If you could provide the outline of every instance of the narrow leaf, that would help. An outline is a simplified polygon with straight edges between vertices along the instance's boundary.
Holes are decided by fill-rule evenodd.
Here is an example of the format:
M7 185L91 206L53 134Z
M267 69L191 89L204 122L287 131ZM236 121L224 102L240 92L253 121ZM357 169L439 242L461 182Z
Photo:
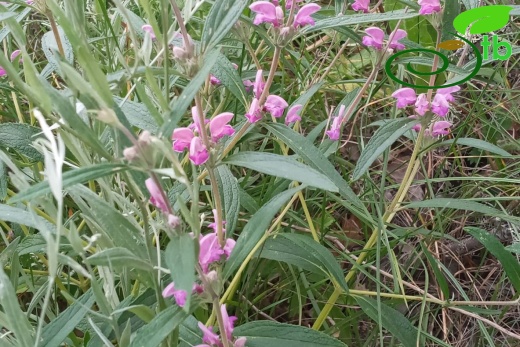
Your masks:
M520 292L520 263L516 257L512 255L510 251L506 249L498 239L487 231L476 227L467 227L463 229L470 234L486 248L492 255L496 257L498 261L503 268L517 293Z
M63 181L62 180L63 189L72 186L76 184L80 184L106 176L124 171L128 169L126 165L118 163L103 163L94 166L84 167L65 172L62 177ZM23 201L28 201L51 192L48 181L48 180L37 183L26 190L16 195L9 199L9 203L15 203Z
M328 249L311 238L304 235L296 234L279 234L267 240L259 256L263 258L275 260L298 266L304 269L320 274L324 274L334 280L348 293L348 287L344 277L343 271Z
M188 234L184 233L183 235L177 236L171 238L166 250L165 258L166 264L170 270L172 280L173 280L176 290L183 290L187 293L186 298L186 302L184 309L188 312L190 305L193 282L195 282L195 272L196 256L194 239Z
M242 264L250 252L251 252L267 230L275 215L292 196L304 188L305 188L305 185L301 185L297 187L290 189L279 194L274 197L261 207L251 218L242 231L230 256L225 266L224 271L223 278L226 279Z
M229 164L245 167L259 172L296 181L329 191L337 192L338 188L329 178L314 169L287 156L268 153L250 152L241 152L227 158L225 162Z
M318 346L323 347L347 347L342 342L322 332L316 331L306 327L281 323L270 321L254 321L240 326L234 329L234 336L246 337L247 341L246 343L247 347L314 347Z
M381 316L381 325L400 341L403 347L416 347L416 343L418 334L418 331L403 314L381 302L379 306L377 301L368 297L355 296L355 299L358 304L367 315L374 321L378 322Z
M372 163L389 147L401 136L408 131L415 125L420 122L417 120L412 120L408 118L399 118L386 123L375 133L363 150L357 162L357 164L352 174L354 180L358 180L369 168Z

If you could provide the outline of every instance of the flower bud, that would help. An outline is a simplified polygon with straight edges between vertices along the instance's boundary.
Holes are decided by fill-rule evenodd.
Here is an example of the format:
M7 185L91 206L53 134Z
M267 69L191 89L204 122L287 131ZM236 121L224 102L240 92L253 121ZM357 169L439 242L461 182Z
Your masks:
M173 228L175 228L179 226L181 221L179 217L172 214L169 214L168 217L168 224Z
M123 151L123 155L126 160L131 161L135 160L138 156L138 152L134 146L126 148Z

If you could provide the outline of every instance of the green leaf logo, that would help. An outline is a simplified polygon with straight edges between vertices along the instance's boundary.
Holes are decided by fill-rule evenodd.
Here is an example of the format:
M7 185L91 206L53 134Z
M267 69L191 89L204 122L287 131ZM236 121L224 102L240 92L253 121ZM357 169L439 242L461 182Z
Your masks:
M499 5L495 5L493 6L486 6L472 9L462 13L455 18L453 24L454 28L461 34L465 34L468 27L471 26L470 30L470 34L482 34L498 30L506 26L509 21L509 13L513 8L509 6Z

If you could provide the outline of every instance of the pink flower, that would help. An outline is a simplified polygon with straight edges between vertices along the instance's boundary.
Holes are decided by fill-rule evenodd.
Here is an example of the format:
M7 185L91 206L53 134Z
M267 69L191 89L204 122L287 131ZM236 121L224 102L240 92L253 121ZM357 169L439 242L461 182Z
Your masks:
M209 265L215 262L220 260L222 255L224 255L224 250L220 246L217 235L216 233L210 233L202 237L199 242L200 247L199 256L199 262L204 272L204 273L208 273Z
M338 114L333 120L330 130L326 131L327 136L332 140L334 141L339 140L341 124L343 119L345 115L345 106L341 104Z
M173 282L172 282L163 290L162 295L165 298L171 297L173 296L176 302L180 307L184 307L186 302L187 295L186 291L182 290L176 290Z
M10 60L13 61L21 54L21 51L20 50L16 50L12 52L10 56ZM20 58L20 62L22 62L22 58Z
M459 86L455 86L446 88L439 89L437 90L437 94L441 94L445 96L446 100L449 102L454 102L455 99L454 98L451 94L452 93L457 92L461 89L460 88Z
M142 29L144 32L149 34L151 39L154 40L156 39L156 35L155 34L152 26L148 24L144 24L142 27Z
M220 346L221 342L219 336L215 333L213 332L213 328L211 327L206 327L203 323L199 322L198 326L201 330L203 332L203 336L202 341L210 345Z
M423 93L424 94L420 94L417 98L417 100L415 103L415 110L419 115L423 116L430 108L430 104L427 99L427 95Z
M300 10L299 10L294 19L293 26L297 28L298 26L302 27L306 25L311 25L312 27L315 23L315 22L311 15L319 11L321 8L319 5L312 3L304 5Z
M285 119L285 124L288 125L291 123L302 120L301 119L301 116L297 113L302 109L303 105L295 105L294 106L290 108Z
M419 14L424 15L426 15L439 12L441 11L440 0L419 0L418 3L421 7L419 13Z
M249 80L245 80L247 81L243 81L243 84L245 88L246 92L250 92L253 89L254 83Z
M396 104L397 108L404 108L415 103L417 97L415 91L411 88L400 88L393 93L392 96L393 97L397 99L397 103Z
M221 83L221 82L218 78L213 75L210 75L210 83L213 85L220 85Z
M182 152L187 148L190 146L191 141L194 137L194 133L191 129L184 127L180 127L182 128L176 128L173 132L172 136L173 144L173 150L177 152Z
M275 6L274 4L267 1L257 1L248 6L252 11L256 13L255 18L253 22L255 25L259 25L263 23L270 23L274 26L277 27L281 25L284 16L282 8L279 6Z
M369 12L369 6L370 0L355 0L355 1L352 5L352 9L355 11L362 11L365 13Z
M406 47L402 43L398 42L399 40L404 38L408 36L406 31L401 29L397 29L397 30L393 35L391 42L389 44L389 48L392 49L398 50L402 50ZM389 35L392 36L392 35L393 34Z
M259 121L262 117L262 114L259 108L258 102L258 98L254 98L250 106L248 113L245 114L245 116L248 120L251 123L255 123Z
M415 125L412 128L414 131L419 132L421 128L421 124L419 123ZM408 118L414 119L418 119L419 117L417 115L413 115L408 117Z
M156 183L152 178L148 178L145 182L145 184L151 196L150 199L150 203L158 208L164 212L168 212L168 205L164 198L163 194L162 193L162 188L156 184Z
M200 132L201 134L200 126L198 108L195 106L193 106L191 110L193 122L194 122L195 128L199 134ZM206 119L204 119L205 123L205 124L209 121Z
M441 117L445 117L449 110L449 103L445 94L437 93L434 98L432 102L432 112L436 114Z
M237 319L237 317L233 316L229 316L226 309L226 305L224 304L222 305L221 306L221 312L223 320L224 325L224 329L228 340L232 340L232 333L234 329L234 323Z
M438 121L434 123L432 127L432 131L431 135L432 137L436 137L449 134L449 130L452 125L452 123L447 121Z
M225 136L229 136L234 135L235 131L232 126L228 124L231 120L233 118L234 114L230 112L226 112L220 114L216 116L210 121L209 125L211 136L212 142L217 142L221 138Z
M253 87L253 91L255 98L259 99L264 90L265 84L263 79L262 70L258 70L256 74L255 83L254 81Z
M4 68L0 66L0 77L5 76L7 74L5 69Z
M171 297L173 296L176 302L180 307L184 307L186 302L187 295L186 291L183 290L179 290L175 289L174 283L172 281L162 292L162 296L165 298ZM194 293L201 294L204 290L202 286L196 283L194 283L192 287L192 293Z
M209 153L207 149L204 145L200 137L195 137L191 140L190 145L189 154L189 158L192 162L194 164L198 166L203 164L207 161L209 157Z
M228 259L230 255L236 244L236 241L231 238L228 238L226 241L225 245L223 249L225 255L226 255Z
M289 10L289 8L290 10L293 4L293 0L286 0L285 4L285 8ZM297 8L297 4L303 1L304 0L295 0L294 3L295 3L295 7ZM278 3L278 1L275 2ZM274 1L273 2L274 4Z
M382 29L375 27L370 27L365 30L365 32L369 35L362 38L362 42L365 46L369 47L372 47L378 50L381 50L383 45L384 33Z
M266 111L271 113L273 117L279 118L283 115L284 111L288 106L288 104L284 99L279 96L275 95L269 95L266 100L265 105L264 103L264 108Z

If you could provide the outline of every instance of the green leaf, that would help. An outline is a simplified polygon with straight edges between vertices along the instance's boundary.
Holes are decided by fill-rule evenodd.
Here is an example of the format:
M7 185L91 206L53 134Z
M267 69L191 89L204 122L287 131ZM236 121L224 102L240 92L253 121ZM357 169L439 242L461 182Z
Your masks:
M468 200L457 199L447 198L438 198L434 199L411 202L401 209L416 208L450 208L463 210L476 212L491 216L496 217L503 219L507 221L518 222L519 218L507 215L496 209L480 203L474 201Z
M455 28L453 24L454 19L460 14L460 2L456 1L446 1L444 4L442 19L442 29L441 42L453 38L453 33L455 33Z
M42 70L41 75L43 78L47 78L51 73L55 71L59 71L59 50L57 42L53 32L48 30L42 37L42 49L49 64ZM65 58L71 65L74 61L74 55L72 47L70 42L64 32L62 28L58 25L58 32L61 40L62 46L65 54Z
M233 175L227 165L221 165L217 167L215 171L220 193L222 197L224 207L226 224L225 228L228 236L233 234L238 219L240 208L240 202L241 204L239 185L237 180Z
M357 164L352 174L354 180L358 180L369 168L372 163L389 147L401 136L408 131L420 121L407 118L399 118L386 123L373 135L363 150L357 162Z
M112 248L106 249L96 253L86 259L86 262L92 265L99 266L103 266L119 268L132 268L141 269L147 271L153 271L153 268L151 264L139 258L133 253L127 249L119 247L114 247Z
M98 96L109 106L113 105L112 94L104 73L101 68L101 64L95 63L97 60L91 52L90 46L86 39L87 35L83 32L85 28L78 28L73 18L68 17L55 0L46 0L46 4L52 12L70 41L78 62L81 67L82 67L87 79L97 93Z
M241 337L246 337L247 341L246 343L247 347L318 347L347 347L344 343L324 333L306 327L281 323L270 321L253 321L237 327L234 330L233 335Z
M189 314L179 307L175 306L171 306L160 312L150 323L149 323L136 331L135 336L130 345L130 347L159 346L166 337L180 324L184 321Z
M246 225L238 238L235 246L228 260L225 265L223 275L224 280L228 278L244 261L248 255L254 248L268 229L275 215L294 194L305 188L305 184L285 191L275 196L265 204L254 214Z
M34 340L32 334L33 330L26 316L20 308L16 293L8 277L4 272L2 263L0 267L0 304L9 324L6 328L12 332L18 341L18 346L25 347L34 347Z
M8 171L6 166L4 162L0 160L0 201L4 201L7 196L8 175Z
M333 256L327 248L307 236L298 234L277 234L276 236L267 240L259 255L259 257L283 262L297 266L309 271L320 274L324 274L335 281L338 284L348 293L348 286L344 278L343 271Z
M23 238L22 240L16 248L16 252L21 256L22 255L33 253L43 253L47 252L47 243L44 238L42 234L32 234ZM60 252L70 252L72 249L72 247L66 238L62 236L60 243Z
M498 239L487 231L476 227L465 227L464 230L470 234L486 248L492 255L496 257L498 261L503 268L516 291L516 292L520 292L520 263L516 257L512 255L510 251L506 249Z
M519 254L520 254L520 242L518 242L506 247L507 250L514 253Z
M240 152L227 158L225 162L229 164L244 167L266 174L301 182L309 185L329 191L336 192L339 190L330 179L323 174L308 166L297 161L290 157L286 156L269 153L251 152Z
M450 290L446 278L442 272L440 267L439 262L430 252L427 246L422 242L420 242L421 248L430 264L430 267L433 271L435 275L435 279L437 283L442 291L445 297L450 297Z
M30 13L32 9L31 7L27 7L20 12L14 20L14 21L19 23ZM0 41L2 41L10 34L11 30L12 29L8 26L4 26L0 32Z
M370 14L344 14L339 16L326 18L326 19L317 20L315 26L308 26L300 30L300 35L305 35L309 33L326 29L349 26L366 23L381 23L387 21L411 18L416 17L420 14L410 11L406 12L403 10L397 10L384 13Z
M182 235L171 237L165 252L165 262L170 271L172 279L175 285L175 289L180 290L184 290L187 294L184 310L189 311L193 284L195 281L195 273L196 255L194 239L186 233L182 234Z
M454 19L453 24L454 28L460 33L465 35L467 28L471 26L470 30L470 34L482 34L502 29L504 27L509 23L509 12L514 8L510 6L495 5L491 6L485 6L468 10L460 14Z
M47 325L42 329L42 342L38 345L41 346L50 347L59 346L76 327L81 321L95 301L95 297L93 296L92 289L90 289L78 299L72 305L68 307Z
M417 347L417 337L419 333L418 331L403 314L381 302L379 306L377 301L368 297L355 296L355 300L361 308L370 318L376 322L379 322L379 318L380 316L382 326L400 341L403 347Z
M158 126L147 107L144 104L128 100L126 100L120 107L121 110L125 115L131 125L139 128L143 130L147 130L153 134L157 134L158 130ZM115 102L119 105L124 99L119 97L115 96L113 98Z
M7 222L15 223L23 225L37 229L43 234L44 233L55 232L56 229L54 225L50 223L42 217L33 214L29 212L22 209L3 204L0 204L0 220Z
M40 152L35 149L32 145L33 141L42 135L36 135L41 132L41 129L26 124L12 123L4 123L0 125L0 148L13 149L33 160L38 161L42 161L43 157Z
M103 157L112 160L112 156L108 153L94 133L77 114L75 108L67 98L67 97L61 94L56 90L46 81L42 81L45 92L52 101L52 109L61 116L75 133L81 141L85 142L89 147Z
M241 78L237 71L232 64L223 54L219 54L217 61L213 68L211 72L214 76L218 78L225 87L245 106L247 102L247 95Z
M15 17L18 14L15 12L4 12L0 13L0 21L3 21L9 18Z
M125 171L129 168L125 164L115 163L104 163L93 166L84 167L65 172L62 177L62 181L63 189L65 189L76 184L80 184L106 176ZM21 192L9 199L9 203L15 203L23 201L28 201L51 192L48 181L42 181Z
M107 236L112 241L115 246L124 248L130 251L136 257L143 259L148 259L146 250L142 236L142 231L133 224L128 217L123 216L120 211L116 209L86 187L80 186L76 186L70 188L70 194L75 202L78 204L84 215L88 217L95 230ZM88 202L87 206L84 200Z
M352 190L347 183L321 151L316 148L309 140L285 125L283 124L273 123L263 125L279 138L304 160L303 161L326 176L339 188L339 192L344 199L347 207L354 214L368 223L373 223L369 213L357 195Z
M211 49L217 45L231 29L235 24L249 2L248 0L220 0L213 3L213 5L204 23L205 23L202 34L201 45L202 43L202 52L205 52Z
M292 106L297 105L301 105L305 106L309 100L313 97L316 92L320 90L324 83L324 81L323 81L316 83L311 86L305 90L304 94L299 97L290 105L289 110ZM275 123L273 124L277 124L279 123Z
M481 149L485 151L503 156L511 156L511 154L501 148L486 141L478 139L470 138L459 138L447 140L440 142L435 145L436 146L450 145L454 143L475 148Z
M216 50L212 50L206 54L201 68L194 78L189 83L178 98L171 103L171 107L172 111L167 120L161 128L161 134L166 137L170 137L178 122L185 113L187 109L191 104L196 94L204 83L214 64L215 64L220 53Z

